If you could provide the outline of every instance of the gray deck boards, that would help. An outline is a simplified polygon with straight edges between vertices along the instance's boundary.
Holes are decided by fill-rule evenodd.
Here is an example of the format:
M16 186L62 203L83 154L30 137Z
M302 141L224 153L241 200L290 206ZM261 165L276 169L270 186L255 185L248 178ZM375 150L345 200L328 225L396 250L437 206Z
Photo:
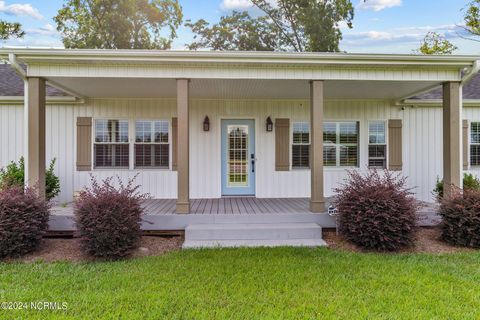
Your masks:
M230 198L210 199L191 199L191 214L264 214L287 213L309 213L309 198L270 198L236 197L228 197ZM143 206L146 214L153 215L160 215L175 214L176 199L150 199L143 202Z

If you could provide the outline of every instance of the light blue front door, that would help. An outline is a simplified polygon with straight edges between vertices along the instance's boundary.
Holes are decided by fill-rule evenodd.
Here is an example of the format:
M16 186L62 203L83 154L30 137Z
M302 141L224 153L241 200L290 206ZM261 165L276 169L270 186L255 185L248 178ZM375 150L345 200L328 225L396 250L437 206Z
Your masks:
M254 120L222 120L221 132L222 164L222 195L230 196L237 195L255 195L255 131Z

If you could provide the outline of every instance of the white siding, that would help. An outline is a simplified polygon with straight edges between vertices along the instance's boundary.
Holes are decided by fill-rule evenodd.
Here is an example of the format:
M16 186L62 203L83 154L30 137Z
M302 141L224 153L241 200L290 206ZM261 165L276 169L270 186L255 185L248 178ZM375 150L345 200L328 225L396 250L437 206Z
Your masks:
M90 77L113 78L161 78L218 79L297 79L310 80L314 79L331 80L371 80L394 81L460 81L460 74L456 68L442 69L438 67L424 68L409 68L405 66L394 66L387 68L383 66L356 66L344 67L323 65L314 67L310 65L291 67L268 66L264 65L259 66L241 65L243 64L220 66L216 64L204 64L199 65L187 64L166 64L162 65L146 64L142 65L102 64L64 64L58 65L29 63L28 76L53 77Z
M256 196L261 197L308 197L310 192L310 172L306 170L294 170L287 172L274 172L274 132L265 132L265 121L268 115L272 118L289 118L293 121L309 121L308 101L298 100L193 100L191 106L190 122L191 154L191 198L212 198L221 196L220 121L224 118L247 118L256 120L256 155L258 160L256 168ZM326 105L325 116L326 120L354 120L360 122L360 170L365 170L367 165L367 124L369 120L403 119L403 174L408 177L408 182L420 199L429 201L433 199L431 193L437 178L442 176L442 110L438 107L411 108L407 107L403 110L386 102L372 101L329 101ZM57 200L61 202L70 201L74 192L89 184L89 173L75 171L75 125L77 116L91 116L95 118L121 118L130 120L130 137L134 139L134 119L170 119L176 115L175 100L98 100L87 101L85 105L48 105L47 110L47 161L55 157L57 161L56 171L61 180L62 191ZM23 154L23 105L11 106L0 106L0 166L5 166L9 161L16 160ZM143 186L141 192L146 192L157 198L176 198L176 172L165 170L93 170L94 175L100 178L118 175L123 179L128 179L138 174L137 183ZM342 169L325 168L325 188L327 197L332 195L332 189L346 177L346 171ZM464 118L480 121L480 108L465 108ZM210 132L203 132L202 123L207 114L211 123Z

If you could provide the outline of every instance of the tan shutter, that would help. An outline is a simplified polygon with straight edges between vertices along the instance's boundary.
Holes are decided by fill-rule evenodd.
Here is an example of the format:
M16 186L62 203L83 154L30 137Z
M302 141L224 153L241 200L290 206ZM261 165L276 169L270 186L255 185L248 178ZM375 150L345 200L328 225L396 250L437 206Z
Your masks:
M77 167L77 171L90 171L92 168L92 117L77 117L77 161L76 165Z
M275 171L288 171L290 168L290 132L290 119L275 119Z
M463 135L463 168L464 170L468 170L469 160L468 153L469 155L469 144L468 140L469 132L469 125L468 120L463 120L462 137Z
M175 171L177 170L177 139L178 129L177 131L178 125L177 118L172 118L172 142L172 170Z
M388 134L389 138L388 141L389 167L388 165L389 170L398 171L402 171L402 120L398 119L390 119L388 122L388 126L389 130Z

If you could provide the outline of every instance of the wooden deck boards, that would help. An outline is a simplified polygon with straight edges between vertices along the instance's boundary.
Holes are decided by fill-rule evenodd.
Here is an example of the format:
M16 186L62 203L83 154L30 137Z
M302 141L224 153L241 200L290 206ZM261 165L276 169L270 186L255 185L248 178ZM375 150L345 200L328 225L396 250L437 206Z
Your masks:
M191 214L270 214L293 213L310 213L309 208L309 198L264 198L242 197L227 197L229 198L209 199L191 199ZM151 199L143 201L143 206L146 214L153 215L158 215L175 214L176 203L176 199Z

